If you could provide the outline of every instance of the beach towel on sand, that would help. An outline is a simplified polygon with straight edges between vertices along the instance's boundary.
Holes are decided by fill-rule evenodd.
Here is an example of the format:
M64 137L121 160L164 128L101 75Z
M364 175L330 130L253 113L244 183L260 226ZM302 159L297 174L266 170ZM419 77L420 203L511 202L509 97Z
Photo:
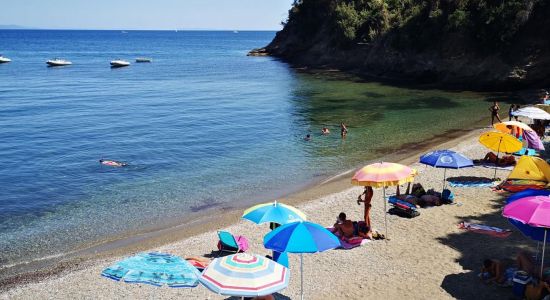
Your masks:
M456 177L452 178L448 178L447 180L449 183L451 187L490 187L495 185L495 184L492 179L483 177Z
M496 227L489 226L480 224L476 224L465 222L461 222L458 226L459 229L462 229L478 233L494 236L494 237L505 238L509 236L512 232L511 230L507 229L503 229Z
M370 240L357 236L355 236L351 238L342 238L338 237L341 245L339 248L348 250L357 247L361 246L369 242L370 242ZM333 233L334 233L335 229L334 227L328 227L330 228L325 228L328 230Z
M504 170L511 171L513 170L515 166L514 165L506 166L497 166L493 163L486 162L479 164L479 165L485 168L495 169L500 170Z

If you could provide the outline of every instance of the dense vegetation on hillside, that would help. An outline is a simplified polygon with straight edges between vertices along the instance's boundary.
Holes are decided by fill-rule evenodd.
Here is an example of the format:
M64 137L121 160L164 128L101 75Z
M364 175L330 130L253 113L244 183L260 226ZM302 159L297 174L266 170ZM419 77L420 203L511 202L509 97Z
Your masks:
M434 37L452 33L460 33L470 37L484 46L490 46L497 47L509 42L529 20L536 5L546 6L545 1L534 0L407 0L302 0L295 2L289 14L287 23L303 29L303 34L307 35L316 30L327 19L332 21L332 42L342 46L354 42L372 42L377 38L391 31L400 32L399 45L408 46L413 38L416 46L428 46Z
M384 53L385 62L393 64L392 72L402 73L398 65L412 59L411 53L423 53L425 58L429 56L435 61L465 56L477 59L477 63L489 56L502 62L502 71L515 72L511 77L524 78L525 72L517 65L526 64L531 65L533 59L548 51L550 28L550 1L538 0L296 0L289 12L288 19L283 23L284 28L266 49L270 54L310 64L314 61L324 64L340 66L352 65L357 66L359 61L363 69L378 70L376 61L371 60ZM427 68L424 64L424 71L438 73L439 67ZM304 59L304 55L314 56L314 59ZM500 74L501 81L504 81L505 74ZM392 61L388 61L387 55L392 56Z

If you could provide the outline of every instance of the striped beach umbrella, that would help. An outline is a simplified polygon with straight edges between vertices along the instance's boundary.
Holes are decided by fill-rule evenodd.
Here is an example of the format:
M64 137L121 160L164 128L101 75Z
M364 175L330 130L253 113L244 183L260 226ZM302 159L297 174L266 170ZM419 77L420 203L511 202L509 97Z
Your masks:
M213 292L218 294L230 296L251 297L267 295L280 291L288 286L290 274L287 268L267 258L255 254L240 253L214 259L203 272L200 281L203 285Z
M362 168L356 172L352 179L352 184L363 186L370 186L375 188L400 185L405 183L412 182L416 173L415 170L407 166L401 164L384 162L374 163Z
M272 203L265 203L256 205L245 210L242 216L242 218L249 220L257 224L260 224L268 222L272 222L280 224L285 224L300 221L304 221L307 219L305 214L299 210L293 207L276 201Z
M370 164L358 170L352 178L352 185L369 186L378 188L383 187L384 211L384 220L386 237L388 237L387 230L387 208L385 191L385 187L390 186L395 186L414 181L414 177L417 173L416 170L404 165L396 163L381 162Z

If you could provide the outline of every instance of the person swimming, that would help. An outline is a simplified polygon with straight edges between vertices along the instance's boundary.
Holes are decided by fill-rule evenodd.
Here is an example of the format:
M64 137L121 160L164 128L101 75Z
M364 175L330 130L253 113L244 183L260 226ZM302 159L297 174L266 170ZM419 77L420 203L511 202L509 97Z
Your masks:
M323 134L321 135L326 135L330 134L330 130L326 127L323 127L321 133Z
M125 162L123 162L112 160L107 160L101 159L100 158L99 163L103 165L117 167L122 167L127 166L129 165Z
M310 134L307 134L305 138L304 136L304 140L307 141L311 141L311 139L312 139Z

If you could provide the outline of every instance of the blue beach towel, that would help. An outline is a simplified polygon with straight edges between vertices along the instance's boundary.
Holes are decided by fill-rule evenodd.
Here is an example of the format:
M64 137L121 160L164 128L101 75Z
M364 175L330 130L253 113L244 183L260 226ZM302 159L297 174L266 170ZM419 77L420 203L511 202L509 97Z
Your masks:
M491 187L497 184L494 183L492 179L488 178L480 177L456 177L454 178L448 178L447 181L448 181L450 186L453 187Z
M194 287L198 285L198 279L200 276L200 272L188 262L180 257L162 253L153 252L151 253L141 253L137 255L123 260L114 264L103 270L102 276L118 281L122 281L130 283L142 283L157 286L166 285L173 288L186 287Z

